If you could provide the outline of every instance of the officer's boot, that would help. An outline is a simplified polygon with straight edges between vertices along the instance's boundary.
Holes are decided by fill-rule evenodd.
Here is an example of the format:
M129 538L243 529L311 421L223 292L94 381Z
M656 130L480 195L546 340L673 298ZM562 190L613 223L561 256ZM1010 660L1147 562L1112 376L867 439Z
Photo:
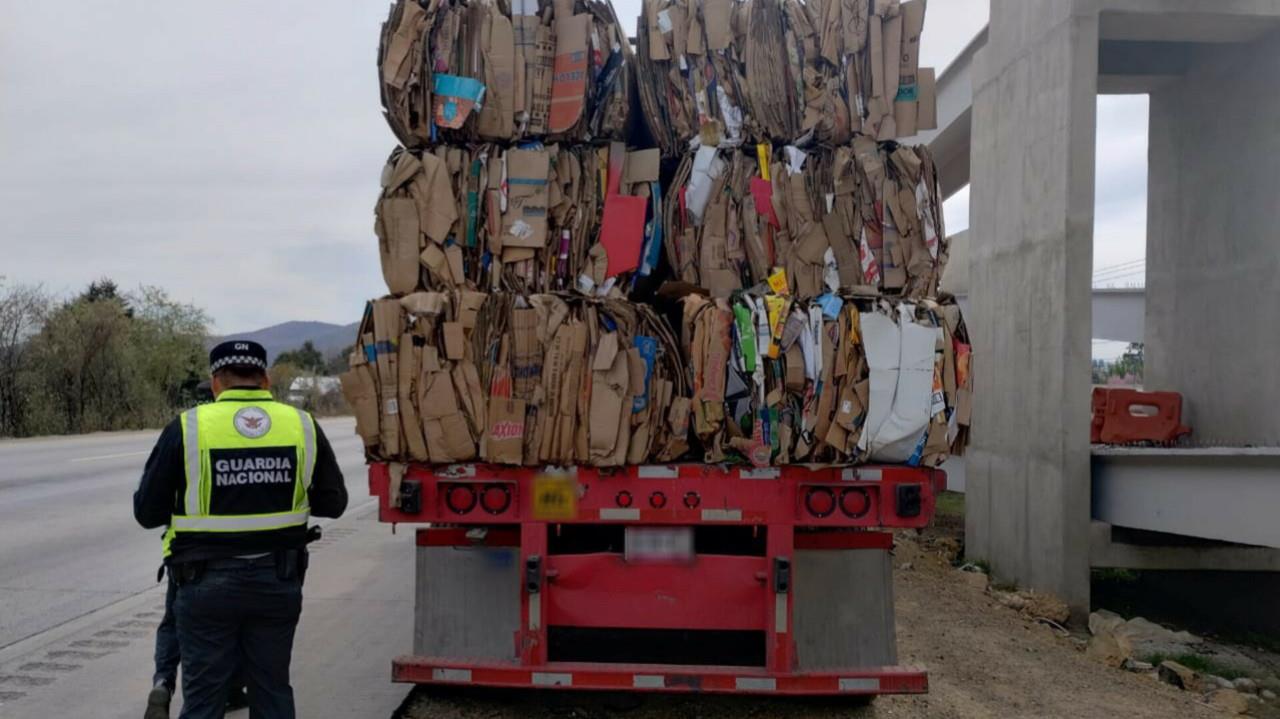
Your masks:
M170 715L170 705L172 693L167 687L162 684L156 684L149 693L146 711L144 715L144 719L169 719Z

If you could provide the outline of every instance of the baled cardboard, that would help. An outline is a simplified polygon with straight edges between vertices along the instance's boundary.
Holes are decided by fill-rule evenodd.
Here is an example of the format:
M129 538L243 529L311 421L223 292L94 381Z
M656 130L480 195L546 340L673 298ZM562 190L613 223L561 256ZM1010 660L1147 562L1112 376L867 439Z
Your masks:
M885 113L881 121L877 138L882 141L892 139L898 136L893 111L893 105L898 93L902 58L903 18L900 14L881 21L884 84L883 93L878 99L882 102L882 108Z
M421 231L417 206L414 199L409 197L389 197L379 202L376 209L376 230L379 240L380 257L384 280L389 290L394 293L412 292L418 285L418 260Z
M778 309L777 355L757 351L750 362L742 344L753 344L743 331L756 323L749 318L757 301L759 289L736 294L727 303L690 296L684 301L685 347L693 371L694 425L711 461L749 462L759 466L792 462L849 463L880 461L938 466L953 451L962 450L968 434L951 433L959 408L947 397L945 373L952 370L936 347L945 337L937 319L959 314L953 303L915 302L865 295L849 295L824 301L792 300L789 309ZM715 327L736 315L739 341L731 344L723 362L715 355ZM708 381L718 367L728 367L728 382L708 391Z
M500 464L522 464L522 457L525 428L526 406L525 401L491 397L488 406L488 423L485 434L486 444L485 461Z
M442 142L466 144L485 139L506 142L544 137L548 132L557 40L555 26L573 18L574 3L554 2L542 8L537 0L515 0L511 3L474 0L469 2L424 4L419 0L395 0L383 29L378 58L382 100L388 123L405 147L418 148ZM611 5L587 2L584 7L583 45L573 61L580 64L577 118L558 136L577 142L600 138L624 139L627 133L633 56Z
M398 358L398 406L401 430L406 441L406 447L409 457L415 461L429 461L429 456L415 402L418 379L421 372L421 354L425 341L410 332L406 332L400 339Z
M366 449L377 446L379 442L379 414L376 381L372 375L370 365L362 361L358 364L353 364L349 370L340 376L341 387L345 399L352 408L356 421L356 431Z
M460 360L464 358L465 354L465 341L463 325L459 322L443 322L442 329L446 358L450 360Z
M644 183L658 182L660 171L660 152L654 147L653 149L639 150L626 153L625 167L622 179L622 185L629 186Z
M559 17L555 25L556 39L556 51L553 75L548 131L552 134L569 133L582 118L586 101L588 65L588 39L591 23L591 15L580 14L567 17Z
M502 247L546 248L548 233L547 214L549 198L548 181L550 168L548 151L544 149L511 149L506 154L506 164L508 189L508 204L502 220Z
M897 136L904 137L915 135L918 130L919 100L919 84L918 71L920 38L922 33L925 13L924 0L908 0L901 4L902 36L898 89L894 99L894 112Z
M480 49L483 60L486 100L477 117L477 132L481 137L498 140L505 140L513 136L514 130L516 96L515 79L515 39L512 21L500 12L495 5L486 5L485 10L488 32Z
M729 48L732 38L731 22L732 0L704 0L702 10L705 21L706 47L712 51L721 51Z

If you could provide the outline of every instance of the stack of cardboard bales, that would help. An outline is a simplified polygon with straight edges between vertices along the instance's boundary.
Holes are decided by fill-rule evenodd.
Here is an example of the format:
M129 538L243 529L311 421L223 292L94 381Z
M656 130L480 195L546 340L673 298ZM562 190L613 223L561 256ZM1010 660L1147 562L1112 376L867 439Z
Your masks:
M605 282L606 268L616 276L653 271L641 258L661 252L645 220L659 215L657 152L650 158L628 153L625 141L630 131L634 55L610 4L596 0L518 0L513 6L498 0L397 0L383 29L379 60L383 104L389 124L400 141L384 168L376 222L384 274L392 293L476 287L544 292L563 291L589 282L592 292ZM601 232L614 224L627 231L617 245L601 244Z
M933 125L933 74L916 68L924 0L645 0L636 60L611 7L603 0L396 0L383 31L379 67L386 118L400 142L385 165L374 221L389 297L369 302L344 384L369 458L394 462L609 466L689 460L754 464L889 462L934 466L966 447L972 399L972 352L958 306L937 291L947 254L936 168L927 150L894 141Z

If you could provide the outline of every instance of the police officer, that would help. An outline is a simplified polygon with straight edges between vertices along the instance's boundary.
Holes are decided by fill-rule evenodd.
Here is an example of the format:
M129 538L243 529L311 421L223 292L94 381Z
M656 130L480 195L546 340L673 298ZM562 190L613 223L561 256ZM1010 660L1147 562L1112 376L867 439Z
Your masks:
M165 534L166 562L177 583L174 610L182 664L183 704L180 719L222 719L233 673L241 666L248 689L251 717L266 719L292 719L296 714L289 677L292 643L301 608L301 587L307 564L308 520L310 516L338 517L346 509L347 493L334 454L318 423L304 411L273 401L268 390L266 353L261 345L244 340L220 343L210 354L211 388L217 401L186 411L164 429L152 453L134 497L134 516L144 528L169 527Z
M169 719L171 698L175 691L180 655L173 607L177 586L173 573L162 565L156 581L164 581L167 575L167 584L163 617L156 631L154 657L155 670L152 688L148 696L147 707L143 719ZM247 707L248 703L243 681L237 673L233 678L226 708L230 711ZM202 404L213 400L210 380L204 380L197 386L197 401ZM164 555L168 555L169 544L166 540Z

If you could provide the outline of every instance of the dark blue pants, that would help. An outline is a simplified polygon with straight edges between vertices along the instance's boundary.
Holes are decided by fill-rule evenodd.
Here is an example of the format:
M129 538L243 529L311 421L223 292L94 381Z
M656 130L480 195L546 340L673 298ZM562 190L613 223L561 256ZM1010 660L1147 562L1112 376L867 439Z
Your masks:
M301 610L302 588L300 579L279 580L274 567L244 567L229 569L209 569L199 580L179 586L174 606L183 672L183 705L179 719L222 719L234 670L240 666L248 689L251 719L295 719L295 709L289 673L293 640Z
M171 693L175 690L180 654L173 604L178 589L171 572L166 571L167 585L164 613L156 632L156 643L154 656L155 672L152 686L163 684Z

